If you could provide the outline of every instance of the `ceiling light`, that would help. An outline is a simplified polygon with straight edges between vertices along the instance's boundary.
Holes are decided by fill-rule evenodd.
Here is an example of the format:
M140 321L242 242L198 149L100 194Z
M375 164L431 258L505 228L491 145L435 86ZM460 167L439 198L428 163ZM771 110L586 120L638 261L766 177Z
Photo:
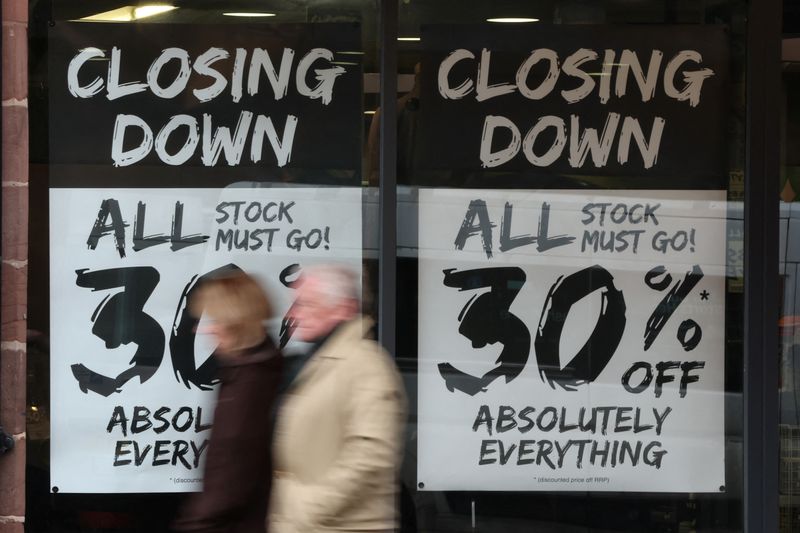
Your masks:
M402 41L411 42L419 41L422 39L419 37L398 37L397 39L398 41Z
M272 17L277 15L275 13L257 12L226 12L222 14L225 16L238 17Z
M128 6L126 7L117 9L81 18L78 20L85 21L112 22L127 22L133 20L133 6Z
M138 6L133 9L133 19L136 20L153 16L176 9L176 7L171 5L155 4L151 5L146 5Z
M157 15L177 9L175 6L163 4L150 4L152 5L126 6L116 9L81 18L80 21L107 22L130 22Z
M513 17L502 17L498 18L491 18L487 19L488 22L501 23L526 23L537 22L541 19L535 18Z
M349 55L364 55L364 52L360 51L336 51L336 54Z
M368 110L364 111L364 114L368 115L372 115L376 114L376 111L374 110Z

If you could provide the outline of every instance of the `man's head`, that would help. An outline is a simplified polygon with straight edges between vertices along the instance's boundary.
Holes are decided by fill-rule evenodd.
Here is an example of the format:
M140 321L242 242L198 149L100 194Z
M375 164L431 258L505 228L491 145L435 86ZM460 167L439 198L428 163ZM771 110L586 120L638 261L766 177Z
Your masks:
M293 323L295 339L307 342L318 340L328 334L338 325L355 317L359 311L359 303L356 279L352 272L344 267L333 265L321 265L305 268L296 284L296 299L289 312L289 318Z

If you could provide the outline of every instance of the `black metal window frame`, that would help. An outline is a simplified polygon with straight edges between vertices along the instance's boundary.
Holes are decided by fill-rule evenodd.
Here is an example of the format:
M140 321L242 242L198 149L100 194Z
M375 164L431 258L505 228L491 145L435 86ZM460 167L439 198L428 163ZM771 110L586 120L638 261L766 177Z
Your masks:
M746 533L777 532L779 513L779 460L778 387L779 380L778 339L779 298L778 287L779 228L780 108L780 79L782 2L778 0L751 0L748 6L746 85L746 149L744 241L745 252L744 277L745 296L744 339L744 521Z

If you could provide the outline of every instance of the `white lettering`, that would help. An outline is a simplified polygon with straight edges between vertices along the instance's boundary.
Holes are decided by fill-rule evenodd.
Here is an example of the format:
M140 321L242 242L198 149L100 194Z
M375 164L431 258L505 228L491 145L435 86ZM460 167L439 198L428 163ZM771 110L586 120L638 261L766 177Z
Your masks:
M112 101L125 96L145 91L148 84L137 82L119 83L121 55L120 49L113 46L109 65L107 87L107 99Z
M102 79L97 77L86 86L81 86L78 77L78 72L85 62L94 58L101 58L105 57L105 53L101 50L93 47L82 49L70 62L68 68L68 73L67 77L68 83L68 90L73 97L82 98L89 98L99 93L102 89L104 84Z
M578 115L571 115L570 150L569 163L574 168L582 167L589 152L591 152L593 162L595 167L599 168L606 165L614 137L620 121L620 115L616 113L609 113L601 135L601 141L598 137L597 130L593 128L587 128L581 133Z
M319 48L315 48L302 58L298 64L296 74L296 83L299 94L314 99L321 99L323 105L328 105L332 100L333 87L337 77L345 73L345 69L339 66L326 69L320 69L314 70L315 78L319 83L312 89L307 84L307 73L312 64L319 59L323 59L329 62L333 61L333 54L330 50Z
M570 76L581 78L583 82L579 87L569 90L561 90L562 97L570 104L578 102L590 94L594 88L596 83L589 74L580 69L580 66L588 61L592 61L598 59L598 54L592 50L581 48L566 59L562 68L563 72Z
M476 98L479 102L514 92L515 88L512 84L504 83L492 85L488 85L489 81L489 72L491 60L491 52L484 48L481 53L481 59L479 64L477 81Z
M266 134L274 152L276 157L278 166L283 168L291 159L291 154L296 127L298 122L298 118L292 115L288 115L284 129L283 138L279 139L271 118L259 115L256 120L252 136L251 147L251 158L253 162L259 162L261 158L263 140L263 136Z
M153 134L151 129L139 116L121 114L117 116L114 127L112 139L112 152L111 156L115 166L119 167L131 165L141 160L151 151L153 144ZM143 138L139 145L129 150L124 150L124 141L126 132L128 127L137 127L143 132Z
M565 122L562 118L554 116L546 116L539 119L526 135L522 145L523 152L528 161L535 166L544 167L551 165L559 158L563 151L567 141L566 126ZM556 133L556 137L550 148L541 156L536 155L533 150L534 145L539 134L547 128L555 128Z
M527 98L534 100L539 100L551 93L555 86L560 72L557 53L553 50L549 49L536 49L523 63L518 70L516 76L516 82L519 92ZM549 69L545 78L536 89L532 89L527 85L527 81L531 68L541 60L547 60L549 63Z
M228 166L234 166L238 164L241 158L247 134L254 113L242 110L232 138L228 127L219 126L213 134L212 121L210 114L203 114L203 148L202 161L205 166L215 166L221 151L225 151L225 156Z
M189 56L187 51L179 48L166 48L161 54L151 65L147 73L148 84L152 93L157 96L166 99L170 99L175 97L186 88L190 74ZM171 84L165 88L160 87L158 79L162 69L165 65L176 58L180 63L180 70L178 74Z
M485 120L481 141L480 152L480 159L484 168L490 168L498 166L511 160L519 152L521 141L521 135L519 130L514 123L505 117L488 115ZM492 143L495 130L500 127L508 129L511 133L511 141L507 147L496 152L492 152Z
M166 164L176 166L186 163L192 156L199 142L198 122L195 118L189 115L177 115L170 118L169 122L160 130L155 140L155 150L161 160ZM167 152L166 146L171 134L180 126L185 126L188 131L187 138L180 150L176 154L172 155Z
M685 50L678 53L668 64L665 69L664 76L664 88L666 95L679 101L689 100L690 106L695 107L699 104L702 87L704 80L714 75L714 70L707 68L691 72L683 71L683 80L686 85L680 92L674 85L675 75L679 67L688 60L699 64L702 60L702 56L698 52L690 50Z
M468 78L455 88L451 88L449 81L449 73L453 66L458 62L464 59L476 59L473 53L464 49L459 49L450 53L447 58L441 62L438 72L438 88L439 92L443 98L456 100L462 98L471 92L473 88L473 81Z
M252 51L251 63L248 78L248 94L253 95L258 94L259 81L261 70L265 72L271 85L274 95L276 101L281 99L287 94L294 54L293 50L289 48L284 48L281 60L279 74L276 70L267 51L263 49L257 48Z
M665 120L660 117L655 117L651 131L649 141L645 139L644 134L638 120L632 117L625 117L620 134L618 149L618 160L620 164L624 164L628 162L630 146L632 137L636 142L643 159L645 169L649 169L656 163L660 147L660 143L665 125Z
M192 94L201 102L207 102L218 96L227 87L227 79L218 70L209 67L214 63L220 60L229 58L229 53L224 49L212 47L198 57L193 66L194 71L201 75L212 77L215 81L209 86L202 89L194 89Z

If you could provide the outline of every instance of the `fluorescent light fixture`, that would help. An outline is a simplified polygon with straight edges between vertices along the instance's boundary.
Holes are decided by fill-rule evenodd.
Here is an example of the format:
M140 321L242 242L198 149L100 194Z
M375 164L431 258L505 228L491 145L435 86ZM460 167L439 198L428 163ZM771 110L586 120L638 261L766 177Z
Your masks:
M337 51L334 53L338 54L347 55L364 55L364 52L360 51Z
M330 63L335 65L352 66L356 66L360 63L341 61L334 61Z
M419 37L398 37L397 39L398 41L413 42L419 41L422 39Z
M81 18L80 21L107 22L130 22L158 15L178 8L174 6L165 4L146 4L148 5L130 6L126 6L116 9Z
M222 14L225 16L238 17L272 17L277 15L275 13L259 12L226 12Z
M363 114L368 115L372 115L376 114L376 111L374 110L368 110L363 112L365 113Z
M536 18L514 17L501 17L497 18L491 18L487 19L488 22L499 23L528 23L537 22L541 19Z

